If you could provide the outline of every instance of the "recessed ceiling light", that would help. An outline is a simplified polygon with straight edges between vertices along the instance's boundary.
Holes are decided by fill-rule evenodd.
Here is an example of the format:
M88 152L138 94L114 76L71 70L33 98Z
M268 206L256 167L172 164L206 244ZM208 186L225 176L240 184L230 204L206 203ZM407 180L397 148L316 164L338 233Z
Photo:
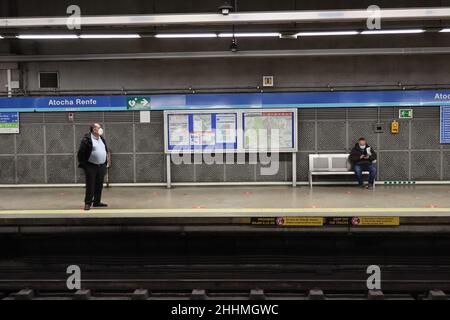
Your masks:
M232 38L233 36L237 38L240 37L280 37L281 35L280 33L274 32L256 32L252 33L220 33L219 36L221 38Z
M445 28L441 30L438 32L446 33L450 32L450 28Z
M412 34L423 33L426 31L423 29L403 29L401 30L366 30L361 32L361 34L365 34L369 35L374 34Z
M138 34L85 34L78 36L82 39L135 39L140 38L142 37Z
M42 40L51 39L78 39L78 36L76 35L69 35L67 34L63 35L51 34L43 34L41 35L36 34L32 35L18 35L17 38L19 39L23 39L27 40L32 39Z
M338 36L343 35L341 36L348 35L356 35L360 33L357 31L320 31L318 32L301 32L296 34L297 37L317 36Z
M174 39L181 38L217 38L217 34L215 33L192 33L190 34L156 34L155 37L158 38Z

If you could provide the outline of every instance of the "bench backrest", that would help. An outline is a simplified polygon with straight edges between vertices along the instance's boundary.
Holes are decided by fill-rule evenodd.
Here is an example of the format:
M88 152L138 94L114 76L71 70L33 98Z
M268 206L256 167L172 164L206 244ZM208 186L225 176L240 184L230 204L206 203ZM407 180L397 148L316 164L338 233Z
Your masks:
M349 161L348 163L349 154L309 154L309 171L335 171L339 172L346 171L350 171Z

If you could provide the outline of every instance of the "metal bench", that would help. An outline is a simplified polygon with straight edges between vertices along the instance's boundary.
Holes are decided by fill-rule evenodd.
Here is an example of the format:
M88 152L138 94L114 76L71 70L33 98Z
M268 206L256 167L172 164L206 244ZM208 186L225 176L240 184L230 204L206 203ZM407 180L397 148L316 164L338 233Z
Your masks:
M349 162L349 154L309 154L309 182L310 188L312 188L314 175L355 175L354 171L351 170L351 166ZM363 171L363 175L369 175L369 171Z

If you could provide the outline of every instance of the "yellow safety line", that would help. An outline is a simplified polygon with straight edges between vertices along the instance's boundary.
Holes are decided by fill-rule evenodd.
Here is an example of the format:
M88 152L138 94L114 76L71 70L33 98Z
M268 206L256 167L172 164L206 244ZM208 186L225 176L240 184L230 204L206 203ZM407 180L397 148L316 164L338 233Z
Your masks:
M60 209L38 210L0 210L0 215L59 215L88 214L92 213L104 215L113 215L120 214L125 216L128 214L178 214L208 214L212 213L217 214L235 214L239 213L243 214L248 213L259 214L275 214L279 215L286 214L302 214L307 213L311 214L328 213L355 213L359 214L376 213L450 213L450 208L419 208L414 208L201 208L197 209L185 208L177 208L167 209L163 208L147 209L94 209L87 212L80 209Z

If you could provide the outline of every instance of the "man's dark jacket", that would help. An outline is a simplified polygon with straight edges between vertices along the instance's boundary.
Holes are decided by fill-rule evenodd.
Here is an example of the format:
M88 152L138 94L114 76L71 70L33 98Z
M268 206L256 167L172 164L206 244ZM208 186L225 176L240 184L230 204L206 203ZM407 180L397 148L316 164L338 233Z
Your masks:
M356 164L362 165L366 165L370 164L377 159L377 155L374 149L373 148L368 145L363 149L361 149L358 143L356 143L354 148L352 149L349 157L351 162L353 166ZM360 159L361 155L363 155L367 156L368 154L367 149L370 147L370 150L371 154L368 159Z
M92 152L93 146L91 135L91 133L87 133L83 138L80 145L77 156L78 158L79 165L77 166L80 168L85 168L86 165L90 157ZM108 155L108 148L105 140L101 135L100 137L105 145L106 152Z

